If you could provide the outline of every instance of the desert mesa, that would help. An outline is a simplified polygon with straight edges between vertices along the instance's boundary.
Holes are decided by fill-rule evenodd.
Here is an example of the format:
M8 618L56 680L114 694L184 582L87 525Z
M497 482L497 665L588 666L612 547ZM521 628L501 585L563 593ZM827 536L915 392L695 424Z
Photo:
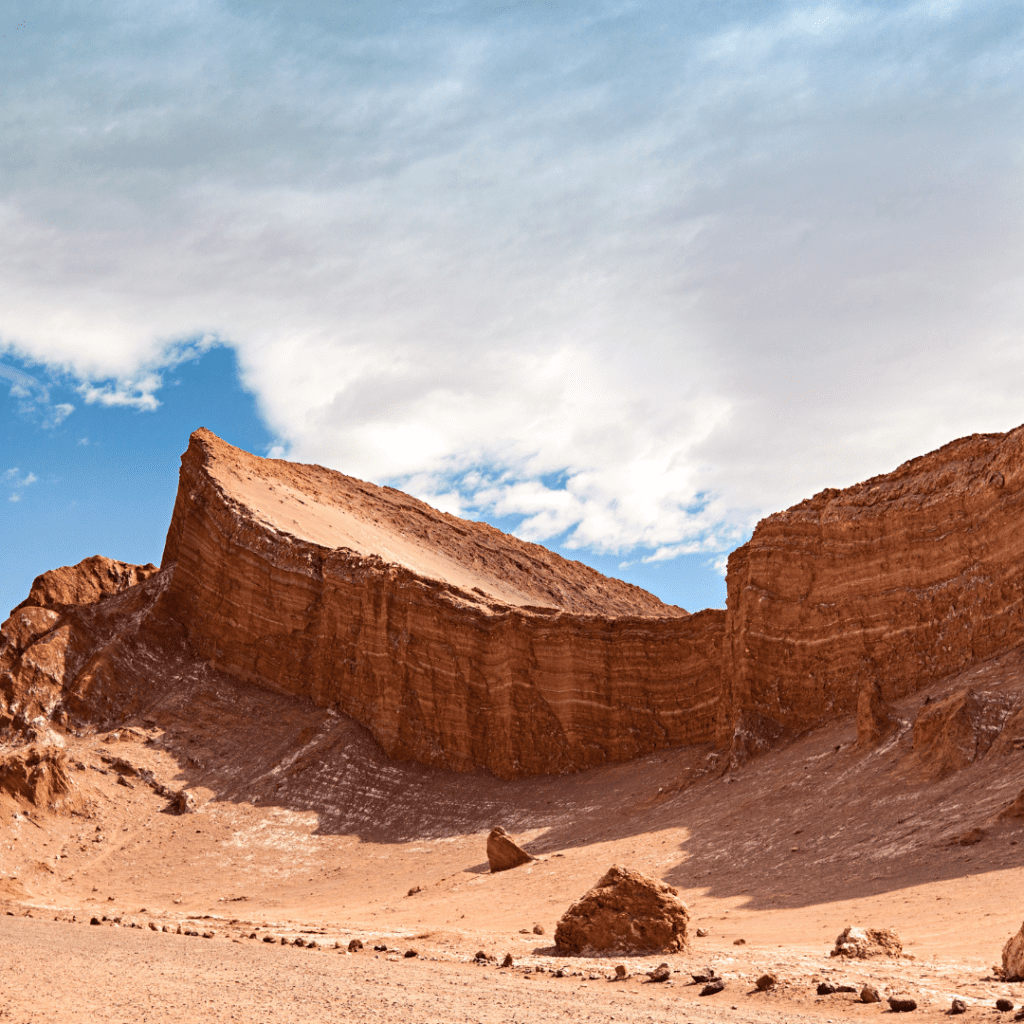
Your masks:
M132 654L171 644L226 675L345 713L364 725L390 757L459 770L485 767L501 778L571 771L634 759L660 749L711 743L738 761L861 710L862 740L884 734L891 702L1018 646L1022 624L1024 427L1005 434L972 435L851 488L828 490L763 520L727 563L728 609L688 613L630 585L481 523L455 518L392 488L375 486L327 469L252 456L200 428L189 440L160 569L96 561L43 574L5 628L1 714L8 725L63 713L95 719L146 689ZM95 603L116 594L127 595L122 613Z

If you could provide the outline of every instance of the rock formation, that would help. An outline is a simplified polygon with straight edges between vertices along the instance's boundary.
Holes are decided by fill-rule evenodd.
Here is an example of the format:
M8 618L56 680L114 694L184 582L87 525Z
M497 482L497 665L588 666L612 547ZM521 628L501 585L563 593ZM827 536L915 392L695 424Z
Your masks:
M530 862L535 859L516 844L502 827L497 826L489 834L486 847L489 866L492 873L508 870Z
M31 746L13 752L0 760L0 797L12 798L14 804L22 807L30 806L42 809L55 810L70 809L78 806L78 788L69 774L65 753L60 748Z
M150 699L168 670L216 672L347 714L367 728L390 757L461 770L483 767L505 778L620 762L672 746L716 743L741 760L810 728L856 712L859 743L875 744L896 726L891 703L929 684L1010 650L1024 633L1024 536L1015 528L1024 500L1024 426L1007 434L968 437L845 491L829 490L764 520L729 561L727 610L688 614L638 589L487 526L446 515L399 491L367 484L327 469L253 457L200 429L190 439L160 570L100 558L45 573L0 629L0 730L17 729L30 738L62 715L116 724ZM915 753L926 770L942 775L1024 739L1022 702L973 686L922 709L913 731Z
M1002 964L1004 980L1012 981L1017 980L1024 981L1024 923L1020 930L1007 941L1002 951Z
M902 944L896 933L890 929L864 929L848 926L837 938L830 956L863 959L881 956L898 957L902 954Z
M710 611L691 616L641 590L486 526L454 518L394 489L377 487L321 468L252 457L203 430L194 433L182 461L180 484L161 566L172 574L164 600L167 614L185 625L192 650L217 670L345 712L367 727L390 756L459 769L483 766L504 777L569 770L628 759L671 745L708 742L714 731L724 613Z
M581 953L586 950L632 952L674 952L686 949L689 913L676 888L631 869L615 865L580 900L570 906L556 926L555 945L562 953Z
M784 737L855 712L864 681L876 682L885 701L892 701L1016 645L1024 629L1024 534L1018 529L1024 506L1024 430L1024 426L1005 434L971 435L904 464L894 471L843 490L830 489L759 522L750 541L732 553L728 563L727 627L723 661L724 689L718 735L719 744L733 744L740 755L759 752Z

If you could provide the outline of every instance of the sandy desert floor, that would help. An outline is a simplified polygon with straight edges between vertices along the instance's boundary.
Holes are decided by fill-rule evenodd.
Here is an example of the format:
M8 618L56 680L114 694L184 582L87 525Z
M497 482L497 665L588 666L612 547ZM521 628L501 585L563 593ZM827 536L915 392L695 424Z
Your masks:
M886 1004L863 1005L852 994L815 995L821 980L911 994L919 1002L918 1019L944 1019L954 995L968 1002L967 1019L1013 1019L993 1008L998 996L1024 1004L1024 986L993 977L1003 943L1024 921L1024 821L997 814L1024 787L1024 750L1009 741L959 772L938 772L911 749L909 726L919 704L972 681L952 679L903 702L901 732L872 750L857 747L852 722L817 731L780 750L732 768L710 748L687 748L568 776L502 781L484 772L453 773L387 760L365 730L343 716L214 675L192 673L150 700L126 730L63 736L75 789L62 813L44 811L9 797L0 800L0 1021L537 1021L836 1020L890 1013ZM582 958L559 955L551 942L557 918L615 862L676 884L691 911L691 949L673 956ZM848 963L827 956L838 933L849 924L896 929L909 957ZM499 823L539 860L495 876L486 869L485 835ZM973 671L989 691L1021 692L1024 660L1016 654ZM199 812L177 816L145 778L189 787L200 799ZM708 964L727 980L725 992L702 998L689 975ZM675 970L669 983L650 983L644 972L664 961ZM780 978L774 991L757 993L753 981L766 970ZM628 966L629 980L609 981L616 963ZM348 953L352 937L365 942L363 951ZM475 964L478 950L496 959Z

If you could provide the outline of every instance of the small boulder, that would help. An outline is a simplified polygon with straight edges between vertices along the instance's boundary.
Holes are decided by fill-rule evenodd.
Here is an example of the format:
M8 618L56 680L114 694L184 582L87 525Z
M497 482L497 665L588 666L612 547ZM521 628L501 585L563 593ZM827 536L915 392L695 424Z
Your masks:
M719 978L712 981L705 985L700 992L700 996L708 996L716 994L724 990L725 986L725 981Z
M1008 981L1024 980L1024 923L1018 933L1009 939L1004 946L1002 952L1002 966L1004 979Z
M615 980L626 980L629 976L629 972L626 966L622 964L615 965Z
M965 1013L967 1009L967 1004L962 998L954 998L952 1001L949 1013L952 1015L957 1015Z
M99 918L95 916L93 916L90 921L90 925L101 925L101 922Z
M356 952L364 948L364 944L360 938L354 938L349 941L347 948L350 953Z
M593 888L567 910L557 924L554 937L556 947L562 952L581 953L586 950L619 950L629 952L676 952L686 948L689 913L676 888L631 869L616 865L609 869Z
M775 987L777 983L777 979L775 975L769 972L762 975L756 980L756 987L758 991L765 992Z
M170 808L173 813L180 814L195 813L198 809L198 801L194 793L187 789L183 789L173 794Z
M706 966L691 974L695 983L704 983L716 980L717 974L714 968L710 966Z
M489 866L492 873L508 870L533 861L533 857L517 845L502 827L497 826L490 832L487 842L487 854Z
M671 974L671 969L667 963L663 963L650 972L648 976L651 982L658 983L668 981Z
M501 965L504 968L510 968L514 966L514 961L511 953L506 953Z
M861 988L859 996L862 1003L868 1004L881 1002L881 995L876 986L870 984L866 984Z
M1014 1003L1009 999L1004 997L996 1000L996 1009L1001 1012L1008 1012L1014 1010Z
M278 939L274 936L269 934L263 935L262 941L265 943L276 943Z
M541 936L545 935L545 930L543 926L539 923L535 923L532 930L535 935Z
M706 928L701 927L696 929L696 937L707 937L709 933Z
M738 938L733 941L733 945L745 945L746 943L745 938Z
M837 993L837 985L827 982L821 982L817 985L816 994L822 996L831 995Z
M410 948L404 952L404 958L414 958L418 957L418 950L414 948Z
M888 998L888 1004L893 1012L909 1012L917 1010L916 1000L907 996L897 996L895 995Z
M863 929L849 926L837 938L830 955L862 959L880 956L899 957L902 953L902 945L896 933L890 929Z

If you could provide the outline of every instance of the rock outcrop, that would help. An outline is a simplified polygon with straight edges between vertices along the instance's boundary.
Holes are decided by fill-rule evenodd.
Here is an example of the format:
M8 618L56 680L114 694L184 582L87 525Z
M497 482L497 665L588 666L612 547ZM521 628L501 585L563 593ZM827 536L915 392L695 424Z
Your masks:
M663 747L711 741L721 683L719 668L724 614L713 610L691 616L641 590L486 526L448 516L401 492L368 484L322 468L255 458L201 430L194 433L182 461L180 484L162 563L171 576L164 601L168 616L185 625L192 650L218 671L341 710L366 726L390 756L459 770L483 766L503 777L570 770L633 758Z
M896 933L891 929L864 929L848 926L837 938L830 956L863 959L882 956L897 957L902 956L902 944Z
M0 760L0 798L6 797L12 799L14 804L56 811L78 807L78 788L69 774L65 753L60 748L31 746L12 752Z
M497 826L489 834L486 847L489 866L492 873L508 870L530 862L535 859L516 844L502 827Z
M689 913L676 888L635 870L615 865L581 899L570 906L555 927L555 945L562 953L582 953L587 950L626 952L676 952L686 949Z
M19 609L32 607L61 612L76 606L92 604L151 578L160 570L153 564L135 565L97 555L86 559L73 566L66 566L45 572L35 578L28 597L12 611L12 615Z
M1016 702L1013 696L1001 693L990 693L970 687L922 708L913 726L913 748L916 755L940 777L966 767L989 750L999 735Z
M890 705L884 698L877 680L865 679L861 686L857 704L857 740L860 745L867 746L877 743L898 728L899 722Z
M1002 964L1004 980L1013 981L1017 980L1024 981L1024 923L1020 930L1006 942L1002 951Z
M758 752L786 737L855 712L864 682L877 682L882 699L890 702L1015 646L1024 632L1024 535L1018 527L1024 510L1024 430L1023 426L1006 434L971 435L902 465L894 471L843 490L830 489L759 522L750 541L732 553L728 563L728 610L723 665L724 688L717 741L734 745L740 755Z

